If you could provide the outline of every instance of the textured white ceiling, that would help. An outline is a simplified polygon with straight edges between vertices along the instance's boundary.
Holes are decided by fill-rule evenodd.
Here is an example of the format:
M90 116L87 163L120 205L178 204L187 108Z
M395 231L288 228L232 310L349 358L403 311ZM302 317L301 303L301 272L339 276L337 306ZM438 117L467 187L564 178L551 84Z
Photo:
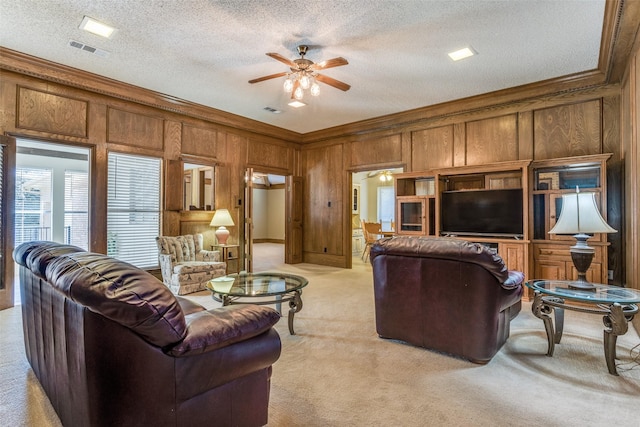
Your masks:
M0 0L0 45L14 50L301 133L308 132L597 68L604 13L604 0L515 0L491 1L363 0L359 1L211 0ZM315 62L340 56L349 60L349 65L325 70L323 74L352 85L347 93L322 84L319 98L308 97L309 105L296 110L286 105L290 98L282 90L283 77L251 85L247 80L288 70L287 66L264 55L270 51L294 59L299 43L312 46L306 57ZM77 29L85 14L119 29L110 40ZM467 46L471 46L480 54L456 63L446 53ZM111 53L104 58L67 46L72 39ZM264 106L282 110L281 114L266 112Z

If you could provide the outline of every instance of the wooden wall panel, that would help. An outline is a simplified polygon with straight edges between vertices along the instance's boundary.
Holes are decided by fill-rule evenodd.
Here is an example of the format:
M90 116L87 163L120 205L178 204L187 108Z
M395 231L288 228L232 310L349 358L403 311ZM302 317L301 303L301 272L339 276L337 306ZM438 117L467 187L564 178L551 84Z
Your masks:
M411 170L416 171L447 167L453 166L454 132L454 127L451 125L441 127L412 132L411 135L412 146L411 151Z
M397 164L403 161L402 152L402 141L401 134L395 134L390 136L351 142L350 144L351 166L356 167L364 165Z
M602 152L601 130L601 101L597 99L580 103L558 106L534 111L534 160L538 160L565 157L598 154Z
M290 174L292 170L291 162L292 158L291 148L285 146L255 141L250 141L247 153L247 164L253 167L258 167L262 166L270 169L274 168L288 171Z
M114 108L108 108L107 133L107 142L142 148L157 150L163 150L164 146L163 141L164 124L162 119L122 110Z
M309 253L332 255L342 255L343 241L343 189L344 175L342 162L343 148L341 144L303 151L303 168L306 173L305 177L304 202L304 239L303 248L305 253ZM306 254L304 259L308 259Z
M164 124L164 146L165 158L172 159L178 159L181 153L182 139L181 141L182 123L170 120L166 120Z
M217 129L200 128L184 124L182 128L182 135L181 154L200 156L211 158L216 158L217 148Z
M517 115L511 114L509 115L496 117L482 120L466 122L466 165L479 165L497 162L518 160L518 148Z
M49 132L61 135L86 138L88 131L88 102L24 87L18 86L17 126L18 128Z

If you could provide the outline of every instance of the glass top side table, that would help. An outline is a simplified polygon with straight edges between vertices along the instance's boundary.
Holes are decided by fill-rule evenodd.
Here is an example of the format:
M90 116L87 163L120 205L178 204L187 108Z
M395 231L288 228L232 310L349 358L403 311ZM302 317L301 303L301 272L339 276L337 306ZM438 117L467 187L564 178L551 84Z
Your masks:
M615 364L617 336L624 335L628 330L628 323L638 311L638 303L640 303L640 292L633 289L594 283L595 289L591 291L571 288L573 281L541 280L530 280L525 285L534 291L534 300L532 304L532 313L543 321L548 339L548 349L547 356L552 356L555 344L559 344L562 336L564 321L564 310L567 309L586 313L603 315L604 331L604 347L605 357L609 373L618 376ZM553 310L554 319L552 320L550 315Z

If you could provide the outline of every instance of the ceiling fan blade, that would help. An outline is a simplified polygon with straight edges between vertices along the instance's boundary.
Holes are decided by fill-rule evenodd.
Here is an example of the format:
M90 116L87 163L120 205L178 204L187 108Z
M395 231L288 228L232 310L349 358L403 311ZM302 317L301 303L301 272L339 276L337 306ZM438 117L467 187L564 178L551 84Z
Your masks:
M281 77L287 75L287 72L280 72L282 73L278 73L270 75L269 75L254 79L248 81L252 84L275 78Z
M345 59L341 57L337 57L332 59L313 64L310 68L313 70L318 70L347 65L348 65L348 61Z
M292 60L288 59L277 53L266 53L266 55L289 66L293 68L294 68L298 67L296 65Z
M316 74L318 75L315 75L316 80L334 87L343 91L347 91L349 90L351 86L347 84L337 80L321 74Z

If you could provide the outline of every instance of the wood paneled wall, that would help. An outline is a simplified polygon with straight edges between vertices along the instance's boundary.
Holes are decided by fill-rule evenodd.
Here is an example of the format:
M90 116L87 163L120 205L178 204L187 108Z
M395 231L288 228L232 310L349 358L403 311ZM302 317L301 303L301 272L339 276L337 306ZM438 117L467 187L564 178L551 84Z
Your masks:
M614 153L608 165L608 222L617 229L623 226L624 216L621 210L623 197L620 136L620 88L617 84L552 96L478 109L471 113L449 114L445 117L426 117L421 121L413 121L408 125L398 124L392 133L387 125L377 138L375 130L363 136L340 137L303 145L302 152L305 176L312 194L304 205L310 210L305 216L305 240L311 236L314 242L305 243L305 260L317 260L320 254L333 256L332 265L350 266L349 239L343 239L342 247L336 247L317 244L325 235L334 235L338 229L346 236L350 235L350 212L347 206L342 209L341 216L329 210L322 204L334 199L336 182L343 186L342 193L348 195L352 171L379 169L385 167L404 166L406 172L448 167L468 166L515 160L538 160L591 154ZM622 239L620 234L609 235L609 267L614 270L614 283L624 282L624 264ZM344 168L337 169L342 159Z
M410 171L483 164L511 160L543 159L586 154L613 153L608 165L608 220L616 229L622 227L628 212L622 211L624 167L621 146L621 88L617 85L592 85L583 89L558 90L555 95L535 95L532 88L525 88L521 99L513 93L460 101L373 121L368 129L349 125L313 136L300 135L198 106L191 106L183 111L151 92L109 81L103 78L31 58L27 61L17 54L10 67L3 66L0 72L0 133L92 147L92 176L91 249L106 251L106 167L108 151L113 150L160 157L164 160L165 200L162 233L171 235L206 227L208 220L197 214L179 211L181 191L173 191L172 183L181 181L175 162L186 156L216 165L216 206L230 208L240 224L243 217L244 171L248 167L281 175L304 175L304 261L346 267L351 263L350 234L350 175L353 171L397 167ZM609 262L617 281L624 281L625 261L621 234L610 235ZM232 242L243 244L243 227L232 229ZM22 67L29 72L6 71Z
M283 130L283 139L251 131L255 126L249 119L241 127L221 126L214 111L209 121L136 102L116 98L103 94L0 69L0 132L14 136L92 148L91 187L92 202L90 216L91 229L90 250L106 252L107 154L110 150L163 158L163 234L172 235L204 231L207 244L213 243L213 232L209 226L212 213L182 211L182 159L216 166L215 189L215 206L222 208L229 208L239 226L231 228L231 241L235 243L243 241L244 193L244 171L249 165L288 176L301 169L293 163L298 159L299 144L290 141L290 135ZM131 99L148 99L147 91L139 88L130 93ZM88 81L94 78L97 86L101 78L87 73L84 78ZM42 61L42 74L48 73L46 61Z
M624 237L626 261L626 282L630 286L640 290L640 175L638 171L640 167L640 34L636 35L636 48L623 82L621 107L622 113L622 145L624 154L623 163L623 168L629 178L624 183L625 201L623 215L626 219L623 231ZM635 316L633 322L636 330L640 330L640 316Z

